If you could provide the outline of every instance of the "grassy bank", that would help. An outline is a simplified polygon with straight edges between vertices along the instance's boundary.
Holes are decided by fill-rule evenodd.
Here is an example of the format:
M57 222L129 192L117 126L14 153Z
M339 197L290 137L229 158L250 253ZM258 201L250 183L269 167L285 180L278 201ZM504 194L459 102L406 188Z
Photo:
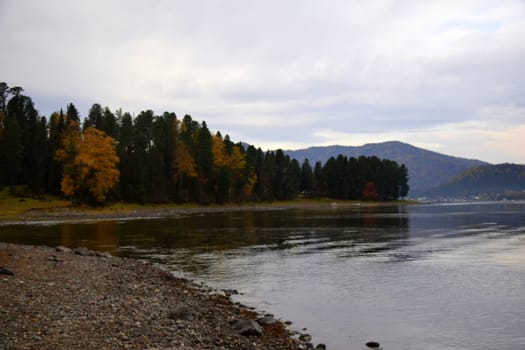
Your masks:
M25 197L11 195L6 187L5 188L0 191L0 220L11 220L20 219L27 212L31 210L50 210L58 208L66 208L71 207L71 201L62 200L56 197L48 196L43 196L40 198Z
M373 206L396 205L404 205L417 203L413 201L366 202L360 201L344 201L325 198L315 199L300 198L289 201L259 202L253 202L238 204L209 205L205 206L196 204L178 204L170 203L141 205L136 203L130 203L116 202L97 207L83 206L73 206L71 202L56 197L48 196L38 198L16 196L11 194L5 189L0 192L0 221L33 220L78 218L119 218L149 216L167 216L181 214L201 213L236 210L266 209L307 208Z

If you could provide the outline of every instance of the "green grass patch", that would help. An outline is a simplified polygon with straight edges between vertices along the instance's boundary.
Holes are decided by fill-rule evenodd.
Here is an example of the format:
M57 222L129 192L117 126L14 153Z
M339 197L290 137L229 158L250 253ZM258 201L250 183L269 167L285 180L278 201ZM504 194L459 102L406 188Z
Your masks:
M71 202L47 195L36 198L35 197L15 195L11 194L9 188L3 188L0 192L0 220L13 220L21 218L26 213L32 210L49 210L57 208L66 208L71 206Z

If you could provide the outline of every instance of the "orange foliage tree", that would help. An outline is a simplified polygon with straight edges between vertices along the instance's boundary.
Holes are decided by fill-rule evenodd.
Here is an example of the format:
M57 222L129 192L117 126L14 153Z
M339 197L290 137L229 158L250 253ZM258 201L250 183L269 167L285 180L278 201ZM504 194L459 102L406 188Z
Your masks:
M81 133L74 127L69 126L63 136L61 147L57 150L55 158L63 164L63 176L61 182L61 190L66 197L72 198L74 202L79 203L87 202L100 204L105 201L108 193L118 181L120 173L117 167L119 160L115 150L114 139L102 131L92 127L87 128Z
M233 196L238 200L249 198L256 182L257 178L252 168L247 167L246 159L239 146L233 145L230 151L228 151L222 138L218 133L212 137L212 144L213 166L216 179L221 179L214 189L218 197L225 197L219 201L231 201Z
M174 181L182 181L182 178L185 176L189 178L196 178L198 175L195 162L185 143L181 142L177 145L175 154L174 165L175 173L175 177Z
M365 186L362 193L362 198L365 200L373 200L377 199L377 195L378 196L376 188L374 182L370 181L368 181L365 185Z

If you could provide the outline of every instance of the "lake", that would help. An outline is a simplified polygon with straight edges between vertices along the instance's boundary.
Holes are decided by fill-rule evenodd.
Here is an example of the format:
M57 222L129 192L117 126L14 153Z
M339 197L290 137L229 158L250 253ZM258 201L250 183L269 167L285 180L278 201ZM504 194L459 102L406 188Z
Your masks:
M307 328L315 343L325 343L329 349L363 349L367 340L380 342L384 350L419 349L525 349L525 202L493 202L369 207L340 207L336 205L320 209L254 210L158 219L65 223L54 222L0 226L0 241L27 244L82 246L155 262L176 273L185 275L219 289L236 289L243 294L234 297L238 300L291 321L296 329Z

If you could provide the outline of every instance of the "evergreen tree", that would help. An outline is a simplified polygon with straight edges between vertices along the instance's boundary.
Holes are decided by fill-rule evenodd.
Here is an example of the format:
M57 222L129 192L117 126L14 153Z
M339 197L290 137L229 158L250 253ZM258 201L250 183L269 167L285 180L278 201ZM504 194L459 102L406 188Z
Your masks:
M323 194L324 187L323 168L322 164L319 160L315 163L314 170L314 190L316 195L319 196L322 192Z
M399 184L399 196L402 198L406 197L409 191L408 178L408 170L404 164L402 164L399 170L399 176L398 180Z
M61 144L62 135L66 127L66 117L60 112L55 112L50 115L47 128L48 130L48 145L46 159L47 157L46 186L46 191L56 195L60 194L60 183L63 169L62 164L55 159L55 155Z
M73 103L69 103L67 106L66 112L67 122L73 121L74 122L78 125L80 125L80 115Z
M3 165L1 169L3 183L7 185L18 185L23 184L23 154L24 156L23 147L23 143L22 128L20 127L17 119L12 117L7 116L4 123L5 127L2 142L0 146L1 164Z
M9 91L10 90L8 84L4 82L0 82L0 112L5 115L6 111L6 106L8 101Z
M290 159L287 155L287 163L285 179L283 193L284 191L284 199L289 200L295 199L296 196L300 189L301 181L301 167L296 159Z
M306 194L304 195L308 195L313 191L314 187L314 174L308 159L305 159L301 167L301 183L300 190Z
M151 171L155 170L150 168L149 156L153 143L152 131L154 114L152 110L145 111L142 111L134 120L134 153L136 165L134 168L134 178L133 185L137 197L140 203L144 203L150 200L150 197L152 192Z
M119 138L117 144L117 155L119 156L120 160L118 167L121 174L117 192L122 199L130 201L138 201L139 197L136 195L135 186L135 175L138 166L135 152L134 151L134 134L133 121L131 116L128 112L120 116L118 121L119 133L118 131Z
M212 174L213 165L212 138L211 134L207 126L206 122L202 122L201 127L198 129L196 151L196 159L197 171L199 175L198 179L197 196L197 202L206 204L210 202L212 190L210 186L210 182Z
M88 113L88 117L84 120L83 129L84 130L88 128L89 127L94 127L100 129L101 129L102 125L103 110L100 104L96 103L94 103L91 107Z
M118 127L117 126L117 117L110 111L109 107L105 107L102 112L102 114L96 127L96 128L105 132L109 136L113 138L117 138Z
M275 153L275 172L274 176L272 180L272 190L274 197L278 200L282 200L286 199L285 188L286 172L289 159L286 158L283 151L279 149Z

